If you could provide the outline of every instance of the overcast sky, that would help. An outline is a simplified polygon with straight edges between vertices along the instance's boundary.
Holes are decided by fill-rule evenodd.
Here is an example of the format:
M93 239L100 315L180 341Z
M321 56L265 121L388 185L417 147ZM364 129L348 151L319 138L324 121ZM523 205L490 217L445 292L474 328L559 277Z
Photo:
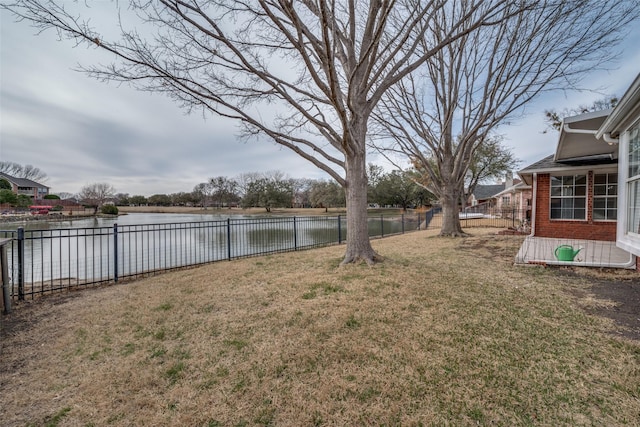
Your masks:
M54 193L64 192L77 193L84 184L108 181L118 192L147 195L191 191L196 184L218 175L233 177L241 173L280 170L295 178L328 178L324 173L293 153L266 140L239 142L235 123L217 117L196 115L187 116L175 103L163 96L136 91L126 86L101 83L73 70L79 64L90 65L105 58L93 49L74 47L70 41L58 41L56 33L50 30L40 35L25 22L17 23L9 13L0 10L0 160L33 165L48 173L46 183ZM506 137L505 143L526 166L554 152L558 136L552 132L544 133L544 108L562 109L592 102L606 94L622 95L640 70L640 26L636 26L620 48L620 59L609 71L595 70L583 80L583 87L601 90L600 94L591 92L571 93L558 92L545 95L527 107L524 117L498 130ZM368 161L383 164L382 160L371 155Z

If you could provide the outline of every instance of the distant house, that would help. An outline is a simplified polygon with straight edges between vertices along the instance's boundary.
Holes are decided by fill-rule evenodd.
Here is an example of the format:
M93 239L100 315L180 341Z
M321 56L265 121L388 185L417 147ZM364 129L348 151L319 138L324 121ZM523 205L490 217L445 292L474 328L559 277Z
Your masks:
M531 187L521 182L520 179L513 179L513 174L509 171L506 175L504 180L501 184L485 185L477 185L475 189L468 199L465 211L470 212L480 212L490 214L499 214L502 210L518 211L517 219L525 219L526 215L526 210L530 209L531 199Z
M620 173L618 165L618 146L612 138L601 139L597 135L612 113L612 109L564 118L555 154L550 155L518 172L525 184L532 187L531 235L526 239L515 261L521 262L571 264L588 266L637 268L634 255L616 246L617 229L621 218L626 210L620 202L620 194L625 193L624 185L619 192L619 182L624 183L627 178ZM637 161L640 171L640 154ZM640 207L636 205L636 213Z
M49 194L49 187L31 180L22 178L16 178L7 174L0 172L0 179L5 179L11 184L13 192L18 195L24 195L36 200L42 199Z
M500 212L508 212L510 211L515 213L515 218L519 220L525 220L530 221L532 196L532 191L531 186L518 180L515 184L502 190L492 196L493 201L492 203L495 207L495 211Z
M494 195L504 190L506 183L501 184L487 185L477 185L472 193L469 197L468 202L468 206L474 206L481 205L487 203L491 201Z

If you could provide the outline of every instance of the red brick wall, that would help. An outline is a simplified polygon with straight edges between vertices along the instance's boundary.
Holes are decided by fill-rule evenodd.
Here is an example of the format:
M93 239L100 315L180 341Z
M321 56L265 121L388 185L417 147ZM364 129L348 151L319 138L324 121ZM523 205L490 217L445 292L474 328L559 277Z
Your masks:
M535 222L535 235L541 237L569 238L608 241L616 241L616 222L610 221L593 221L592 215L593 193L593 173L589 172L588 176L587 199L587 220L550 220L550 174L541 174L537 175L537 188Z

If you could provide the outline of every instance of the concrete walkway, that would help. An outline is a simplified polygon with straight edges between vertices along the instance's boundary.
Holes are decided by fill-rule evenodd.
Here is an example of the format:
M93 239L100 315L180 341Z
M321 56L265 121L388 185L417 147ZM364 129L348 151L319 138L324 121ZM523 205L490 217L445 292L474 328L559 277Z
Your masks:
M617 247L614 242L575 239L557 238L548 238L527 236L516 256L515 262L518 264L544 264L620 268L635 269L635 256ZM554 254L556 248L561 245L568 245L573 246L574 250L581 249L573 261L558 261Z

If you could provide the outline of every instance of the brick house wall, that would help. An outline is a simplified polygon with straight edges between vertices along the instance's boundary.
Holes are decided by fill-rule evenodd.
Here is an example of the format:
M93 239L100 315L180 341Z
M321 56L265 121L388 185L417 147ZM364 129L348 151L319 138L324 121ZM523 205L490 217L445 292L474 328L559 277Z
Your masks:
M616 241L616 221L594 221L592 216L593 198L593 172L589 171L587 175L587 193L586 220L550 220L550 174L541 174L537 175L537 187L535 221L535 236L541 237L562 238L569 238L606 241Z

